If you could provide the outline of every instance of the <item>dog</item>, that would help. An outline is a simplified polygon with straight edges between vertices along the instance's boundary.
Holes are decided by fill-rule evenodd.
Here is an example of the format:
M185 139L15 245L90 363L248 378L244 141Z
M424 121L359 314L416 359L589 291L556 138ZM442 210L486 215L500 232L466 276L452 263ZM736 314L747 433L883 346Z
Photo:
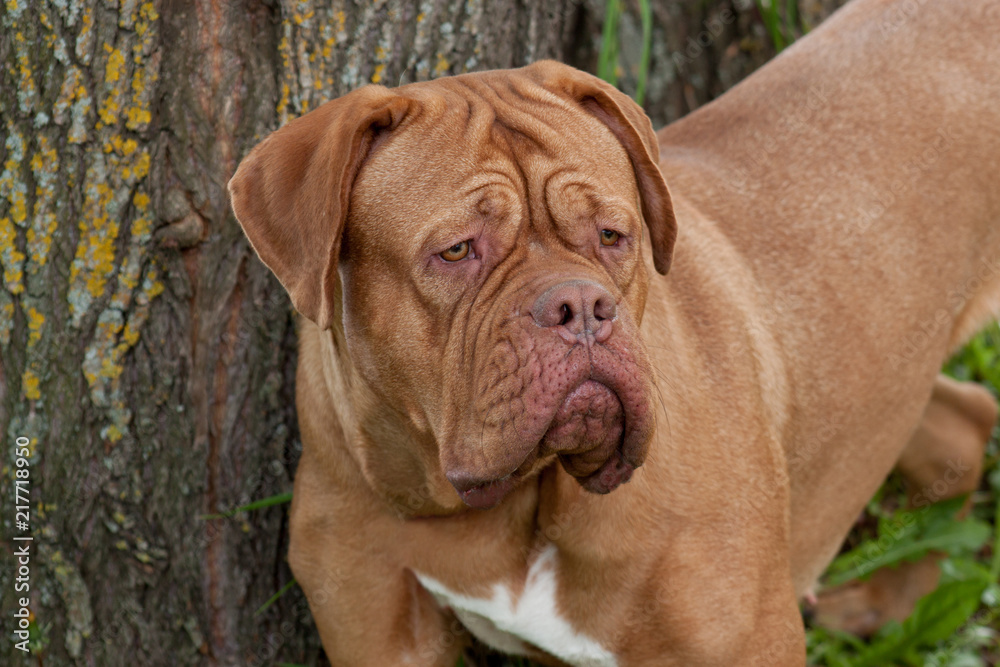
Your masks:
M864 506L897 461L913 460L926 480L945 474L952 446L949 436L923 437L952 403L953 423L980 451L996 413L990 396L954 388L937 374L944 360L1000 310L1000 80L990 63L1000 62L1000 10L988 0L951 3L856 0L727 94L655 134L643 111L616 88L567 66L545 60L518 70L473 73L389 89L369 85L320 107L271 134L243 160L228 187L235 213L258 257L276 274L302 317L296 398L303 443L291 511L289 559L333 665L454 665L472 635L497 649L551 665L804 665L806 644L798 600L808 596ZM950 490L975 486L977 472Z

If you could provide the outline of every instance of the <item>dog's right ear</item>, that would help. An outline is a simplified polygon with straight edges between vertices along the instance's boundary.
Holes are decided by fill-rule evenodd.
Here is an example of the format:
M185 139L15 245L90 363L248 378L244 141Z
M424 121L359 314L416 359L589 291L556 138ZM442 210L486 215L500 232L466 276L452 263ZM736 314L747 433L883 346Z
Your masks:
M322 328L329 328L333 318L337 263L353 183L378 134L396 128L415 102L399 96L381 86L369 85L323 105L286 125L269 136L244 158L228 186L234 212L255 251L287 290L296 309Z

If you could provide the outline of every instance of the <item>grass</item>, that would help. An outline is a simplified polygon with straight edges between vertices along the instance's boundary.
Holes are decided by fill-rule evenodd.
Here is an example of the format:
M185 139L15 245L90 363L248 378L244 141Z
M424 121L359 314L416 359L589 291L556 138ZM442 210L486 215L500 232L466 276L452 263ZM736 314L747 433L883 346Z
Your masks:
M292 496L291 492L278 494L252 502L246 505L234 508L223 513L202 515L200 518L204 520L208 520L224 518L229 518L239 513L253 511L291 502Z
M620 20L624 7L624 0L607 0L605 6L605 17L602 34L601 46L598 59L597 76L611 84L617 86L621 67L620 60ZM645 96L652 45L652 36L653 16L650 0L638 0L642 32L642 46L638 70L636 90L633 96L637 104L642 105Z
M796 39L798 34L803 34L808 29L800 20L797 0L786 0L783 9L779 0L756 0L756 6L776 52L779 53Z

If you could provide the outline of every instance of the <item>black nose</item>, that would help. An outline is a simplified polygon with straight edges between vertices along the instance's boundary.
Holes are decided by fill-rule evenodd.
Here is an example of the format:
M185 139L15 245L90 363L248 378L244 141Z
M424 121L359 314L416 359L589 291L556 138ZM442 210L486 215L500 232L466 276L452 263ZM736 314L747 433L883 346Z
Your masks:
M610 292L596 282L584 280L571 280L554 285L541 294L536 300L531 309L532 318L541 328L562 327L577 336L586 333L592 333L599 341L607 337L611 330L610 321L614 319L616 312L616 302Z

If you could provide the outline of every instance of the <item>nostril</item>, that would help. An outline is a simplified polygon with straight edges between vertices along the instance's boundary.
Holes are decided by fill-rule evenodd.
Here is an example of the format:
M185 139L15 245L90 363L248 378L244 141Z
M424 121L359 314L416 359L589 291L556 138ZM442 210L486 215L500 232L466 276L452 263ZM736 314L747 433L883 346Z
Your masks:
M600 321L614 319L616 312L614 300L603 298L604 297L598 299L594 304L593 312L595 320Z
M564 326L571 322L573 318L573 314L570 305L563 303L560 310L561 316L559 323L560 326Z

